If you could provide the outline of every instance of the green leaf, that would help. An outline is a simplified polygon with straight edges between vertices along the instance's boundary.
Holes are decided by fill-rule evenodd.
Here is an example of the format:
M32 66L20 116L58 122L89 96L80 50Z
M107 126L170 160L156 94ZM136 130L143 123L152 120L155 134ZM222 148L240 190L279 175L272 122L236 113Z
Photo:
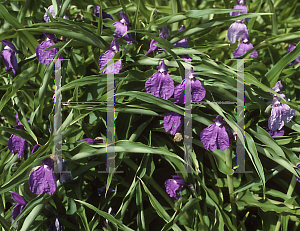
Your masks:
M130 231L134 231L125 225L120 221L115 218L111 215L98 209L92 205L88 203L78 200L74 199L75 201L80 203L91 209L97 213L101 216L103 217L113 224L117 225L121 230Z

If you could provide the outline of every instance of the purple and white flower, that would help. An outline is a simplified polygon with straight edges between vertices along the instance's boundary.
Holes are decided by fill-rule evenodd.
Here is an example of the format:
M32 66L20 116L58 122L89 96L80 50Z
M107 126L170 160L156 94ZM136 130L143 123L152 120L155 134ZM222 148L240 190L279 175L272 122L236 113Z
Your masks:
M15 74L18 68L17 58L16 57L16 53L20 53L22 52L16 49L16 48L10 41L6 40L1 40L2 44L5 45L4 49L1 53L5 67L5 70L10 70L11 68L14 74Z
M200 137L201 141L203 144L205 149L209 149L213 152L215 149L219 149L226 150L229 146L229 137L225 127L226 123L221 115L219 115L213 120L215 123L210 125L201 132Z
M241 39L248 35L248 30L245 24L241 22L237 21L233 23L228 30L227 35L228 38L231 43L234 43L240 39Z
M158 54L166 51L164 49L154 45L155 44L159 44L158 42L153 39L152 39L150 43L150 47L148 51L146 52L145 56L146 56L151 52L156 52L156 54ZM163 38L168 39L169 35L170 37L170 32L167 26L165 26L160 29L159 30L159 36Z
M44 193L44 192L48 194L53 194L56 190L56 178L54 172L54 164L52 159L51 158L47 158L43 160L42 161L42 165L38 167L33 168L33 170L30 175L29 178L28 182L30 191L36 195Z
M206 90L205 89L201 84L201 82L197 79L195 78L195 74L193 74L193 68L191 68L191 70L188 74L187 72L188 77L189 77L187 81L189 81L191 85L192 92L191 93L191 100L196 101L200 101L204 98L206 94ZM175 87L174 94L175 103L184 104L185 104L185 80L186 82L185 78L180 84Z
M166 189L167 194L171 195L169 196L178 199L181 197L181 191L184 185L187 185L187 183L185 183L183 178L180 176L176 175L172 175L173 179L167 179L164 184Z
M173 95L174 89L174 82L171 78L169 74L167 72L168 68L165 64L163 60L162 62L158 67L157 65L158 72L157 72L151 77L146 81L145 86L146 92L151 94L157 97L160 97L167 100Z
M242 37L242 42L238 45L237 49L233 52L233 56L236 57L242 56L243 55L248 51L252 49L253 47L252 43L249 42L249 37L247 34L243 39ZM258 56L258 54L256 50L254 50L249 57L250 58L254 58Z
M238 0L238 4L233 7L233 9L241 9L240 11L230 12L230 16L237 16L243 14L247 14L247 12L246 1L244 0ZM246 19L242 19L241 22L244 22L245 20Z
M120 22L116 22L112 24L115 26L116 26L115 33L112 35L116 38L122 38L126 40L128 44L129 43L132 43L134 41L130 33L126 33L129 29L130 28L130 24L128 16L125 13L121 12L120 13L121 18Z
M107 65L108 61L114 57L115 53L117 53L119 50L119 43L117 39L115 38L114 38L110 46L110 50L106 51L105 53L101 54L98 61L99 63L100 70L101 70ZM118 61L114 63L114 65L107 66L107 68L102 71L102 75L103 74L111 73L118 74L122 68L122 61L120 58Z
M186 38L184 39L183 39L173 45L176 48L189 48L188 42ZM179 55L180 58L187 62L188 62L192 60L190 56L187 54L185 55ZM186 29L184 25L182 25L178 32L180 32Z
M268 126L270 130L274 132L278 130L281 130L284 125L284 122L288 122L292 119L295 114L295 110L290 108L288 105L280 103L280 101L281 99L275 95L274 94L273 99L272 106L271 115L268 121ZM285 97L285 95L283 94L279 94L283 97Z
M170 134L173 135L175 135L181 128L183 123L183 119L181 115L175 112L168 112L164 117L164 128L167 133L170 129Z
M25 206L26 206L27 202L24 198L24 197L13 191L9 191L11 194L12 199L16 202L16 204L14 208L13 209L12 214L12 218L15 220L17 217L22 211Z
M52 46L56 44L57 39L56 39L55 35L47 33L44 33L44 34L47 38L47 40L38 45L36 49L36 56L39 61L39 62L44 63L47 67L51 62L53 58L54 60L55 55L58 53L59 49L57 48L53 48L45 50L47 48ZM61 55L57 58L59 59L63 59L62 55Z

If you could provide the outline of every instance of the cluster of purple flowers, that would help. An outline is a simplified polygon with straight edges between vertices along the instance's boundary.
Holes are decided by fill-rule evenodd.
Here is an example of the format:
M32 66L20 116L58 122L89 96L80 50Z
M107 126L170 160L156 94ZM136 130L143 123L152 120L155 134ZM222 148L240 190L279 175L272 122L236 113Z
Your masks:
M16 55L16 53L22 53L22 52L16 49L16 48L10 41L6 40L1 40L2 44L5 45L4 49L1 53L5 67L5 70L10 70L11 68L13 72L15 75L18 68L18 65Z
M238 57L244 55L245 53L253 48L253 45L249 42L249 38L247 26L244 23L245 19L241 20L239 20L234 22L230 27L228 30L227 35L228 38L231 43L235 43L235 42L240 40L240 38L242 42L238 45L237 49L233 52L233 57ZM234 5L234 9L242 9L239 11L231 12L230 15L233 16L237 16L243 14L247 14L246 0L238 0L238 5ZM249 57L252 58L259 56L256 50L255 49Z

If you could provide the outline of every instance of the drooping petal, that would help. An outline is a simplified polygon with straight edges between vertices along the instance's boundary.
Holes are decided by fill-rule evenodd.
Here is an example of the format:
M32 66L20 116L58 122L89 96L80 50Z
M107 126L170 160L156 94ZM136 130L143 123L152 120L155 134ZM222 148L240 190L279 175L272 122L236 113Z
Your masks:
M58 48L53 48L46 50L45 49L55 44L53 41L50 40L44 41L42 43L37 46L36 51L36 55L40 63L45 63L46 66L48 66L54 58L58 51ZM57 58L59 59L63 59L62 55L61 55ZM42 51L45 50L44 52Z
M202 100L205 96L206 95L206 91L204 87L202 86L200 81L197 79L193 79L191 80L192 96L192 100L195 101L202 101Z
M30 174L28 184L29 182L29 188L32 192L36 194L36 195L41 194L44 192L48 194L53 194L56 190L56 178L53 169L47 166L48 165L43 165L41 166L40 166L36 169Z
M281 112L282 108L279 106L273 106L271 111L271 115L268 121L268 126L271 131L281 130L284 125L284 120L283 122Z
M282 111L282 120L285 122L289 122L293 117L294 115L295 117L295 110L290 108L289 106L285 104L281 104L282 109L281 113Z
M43 32L44 35L48 38L54 42L58 41L57 40L56 36L54 34L48 33Z
M11 56L13 55L11 51L9 50L4 50L1 52L3 59L3 61L5 66L5 70L8 70L12 68L13 67L11 61Z
M94 140L91 138L85 138L78 141L84 141L88 143L93 145L94 144Z
M17 203L21 205L26 205L27 203L27 202L24 198L24 197L13 191L9 191L11 194L12 199Z
M15 154L18 153L18 158L22 158L24 153L27 148L27 141L24 139L13 134L9 137L8 144L7 144L10 151Z
M100 70L104 68L107 64L109 60L113 58L115 54L115 52L111 50L109 50L102 54L100 55L99 60L99 64ZM112 65L108 66L106 69L101 72L104 74L111 73L118 74L122 68L122 60L120 59Z
M218 130L221 128L216 125L217 124L212 124L207 127L208 128L203 129L203 130L200 135L201 142L203 143L205 149L209 149L212 151L214 151L217 147L217 142Z
M25 206L18 203L14 206L12 213L12 218L15 220L17 217L22 211Z
M185 97L184 93L185 87L185 78L180 84L175 87L174 92L174 99L176 100L175 103L184 104L185 102Z
M178 184L177 184L176 180L172 179L167 179L164 184L165 184L165 186L167 194L169 194L170 197L175 197L173 198L179 199L179 195L176 193L177 189L179 189L181 186Z
M237 16L243 14L247 14L247 7L244 5L236 5L232 8L235 9L241 9L240 11L230 12L230 16ZM245 20L244 18L243 20Z
M113 39L110 46L110 50L117 52L119 51L119 43L117 39L115 38L113 38Z
M165 72L161 73L162 72L158 72L156 73L146 81L145 86L146 92L151 94L157 97L160 97L167 100L173 95L174 89L174 82L171 78L169 74Z
M176 175L172 175L173 179L177 182L177 184L181 185L185 185L186 184L184 180L181 176Z
M231 43L235 43L236 41L240 39L246 35L248 35L248 30L245 24L244 24L240 22L234 22L230 27L228 30L227 35L228 38Z
M164 120L164 128L167 133L170 129L170 134L173 135L177 133L180 130L183 123L182 116L179 114L175 112L169 112L165 115Z
M217 149L219 149L226 150L229 146L229 137L227 131L226 133L226 129L225 126L221 126L221 128L220 126L218 130L217 141Z

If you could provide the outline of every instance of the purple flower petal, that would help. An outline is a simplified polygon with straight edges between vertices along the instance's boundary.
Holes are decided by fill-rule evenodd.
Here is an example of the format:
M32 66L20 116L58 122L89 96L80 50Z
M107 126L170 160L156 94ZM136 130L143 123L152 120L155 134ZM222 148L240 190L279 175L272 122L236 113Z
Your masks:
M115 26L116 26L115 33L113 34L114 38L122 38L126 40L128 44L129 43L133 43L131 42L134 41L130 33L125 34L129 29L129 25L124 24L120 22L116 22L112 24Z
M85 138L78 141L84 141L92 145L94 144L94 140L91 138Z
M174 82L166 71L167 71L167 67L164 63L164 61L162 61L161 65L156 68L158 68L158 72L154 73L152 77L151 77L146 81L145 86L146 92L151 94L157 97L160 97L167 100L173 95L174 89Z
M107 65L108 61L114 57L115 53L115 52L111 50L107 50L104 54L101 54L98 61L99 61L99 66L101 71L106 65ZM112 65L108 66L105 70L102 71L103 74L111 73L118 74L122 68L122 60L120 59Z
M31 152L32 153L36 152L41 146L42 145L36 144L33 148Z
M235 9L241 9L240 11L230 12L230 16L236 16L244 14L247 14L247 7L244 5L236 5L232 8ZM241 22L244 22L245 20L246 19L242 19Z
M244 55L245 53L253 48L253 45L250 43L245 43L243 42L239 44L237 48L233 53L234 58L235 57L238 57ZM256 50L254 50L249 57L249 58L253 58L258 56L258 54Z
M222 116L218 115L215 120L214 118L215 123L210 125L201 132L200 137L201 141L203 144L205 149L209 149L213 152L215 149L219 149L226 150L229 146L229 137L225 127L226 122L224 121Z
M53 59L59 50L57 49L59 48L53 48L46 50L44 49L56 44L53 41L49 40L43 42L37 46L36 51L36 55L39 61L39 62L44 63L47 67L51 62L52 60L50 59ZM63 59L62 55L61 55L57 58L59 59ZM45 50L44 52L41 51Z
M111 18L109 19L113 20L113 17L109 14L102 10L102 19L104 19ZM100 11L100 7L98 6L96 6L94 10L94 15L97 17L99 17ZM94 26L98 27L98 23L96 22L94 22L93 25L96 25ZM103 25L103 29L107 29L109 27L107 27Z
M284 125L284 121L282 120L281 113L282 108L279 106L274 106L271 111L271 115L268 121L268 126L271 131L281 130L281 129Z
M165 26L159 29L159 34L166 39L168 39L170 35L170 32L167 26Z
M42 163L47 163L50 165L42 164L44 165L38 167L30 174L28 184L29 182L29 188L32 192L36 194L36 195L41 194L44 192L48 194L53 194L56 190L56 178L53 169L54 168L50 166L53 165L53 161L49 158L47 158L42 161ZM52 161L52 164L51 163L50 161Z
M19 194L13 191L9 191L11 194L12 199L17 203L21 205L26 205L27 203L23 196L19 195Z
M248 35L248 30L245 24L244 24L240 22L234 22L230 27L228 30L227 35L228 38L231 43L235 43L238 40L242 38L246 35Z
M62 225L60 223L58 218L56 216L55 222L53 223L49 226L48 231L62 231L64 230Z
M54 6L52 5L51 4L48 8L48 10L52 17L54 18L55 16ZM51 21L46 11L43 18L44 21L48 23L48 22L52 22ZM66 15L62 18L64 19L68 19L68 18Z
M176 175L172 175L173 179L167 179L164 184L165 185L167 194L171 195L169 196L178 199L180 198L180 194L183 186L184 185L186 184L183 179L182 177ZM176 192L178 189L178 193Z
M120 11L121 21L119 22L124 23L127 25L131 24L130 23L130 22L128 17L125 13L121 12Z
M275 84L274 88L271 89L274 90L276 92L280 92L281 88L282 90L283 85L281 84L281 80L280 80Z
M290 63L288 64L290 65L294 65L300 62L299 59L300 56L297 57L297 58ZM287 52L288 53L295 49L296 46L295 45L289 44L289 46Z
M7 144L10 151L15 154L18 153L18 158L22 158L24 153L27 148L27 141L24 139L13 134L12 134L9 139Z
M281 104L282 110L282 120L285 122L289 122L293 117L294 115L295 117L295 110L290 108L289 106L285 104Z
M54 34L48 33L43 32L44 35L48 38L54 42L58 41L57 40L56 36Z
M186 81L189 81L191 84L192 93L191 91L191 97L193 101L200 101L205 97L206 91L204 87L202 86L200 81L195 78L193 73L193 69L191 69L191 71L186 75L189 75L189 79ZM174 99L176 100L175 103L184 104L185 104L185 96L184 92L185 88L185 83L186 79L184 79L180 84L175 87L174 92Z
M23 198L25 197L23 197L17 193L13 191L9 191L11 194L12 199L16 202L16 204L14 208L13 209L12 214L12 218L15 220L18 215L20 214L27 203L25 199Z
M182 116L179 114L175 112L169 112L165 115L164 120L164 128L167 133L170 129L170 134L173 135L174 135L180 130L183 123Z
M150 52L157 51L159 47L158 46L154 46L154 44L160 44L158 42L153 39L152 39L150 43L150 48L149 49L145 55L146 57Z
M10 41L6 40L1 40L2 44L9 47L11 50L15 52L19 52L16 48Z

